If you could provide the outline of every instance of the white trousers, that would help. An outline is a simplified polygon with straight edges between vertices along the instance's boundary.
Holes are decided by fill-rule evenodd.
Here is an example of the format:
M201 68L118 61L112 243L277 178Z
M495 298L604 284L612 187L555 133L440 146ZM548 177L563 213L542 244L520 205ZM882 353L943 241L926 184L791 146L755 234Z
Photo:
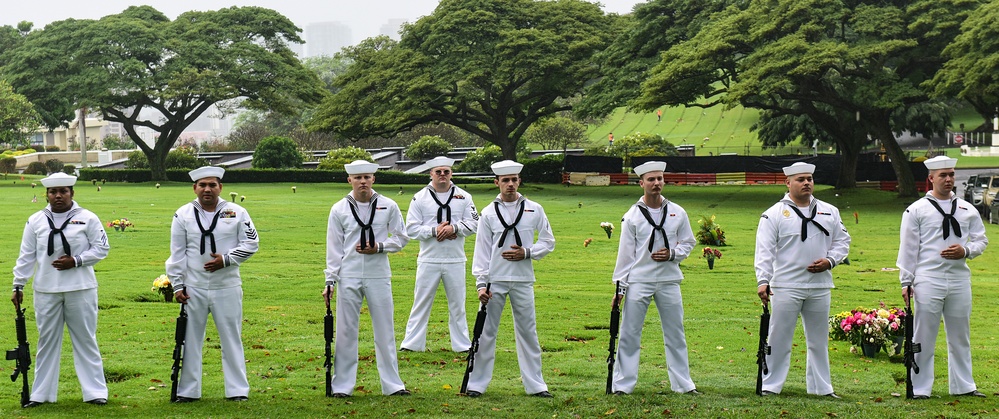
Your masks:
M826 288L816 289L797 289L781 288L774 289L771 297L772 309L768 341L772 352L766 359L769 372L763 376L762 390L776 393L780 393L784 385L790 366L792 343L799 314L802 320L807 349L806 362L806 390L808 394L825 395L834 392L831 382L828 348L828 321L831 298L831 290Z
M528 395L549 390L542 376L541 349L536 330L535 305L533 283L527 282L492 282L490 290L493 296L486 305L486 319L479 342L479 349L475 356L474 368L469 378L468 390L484 393L491 380L495 364L496 341L500 320L507 298L510 298L515 334L515 342L522 383Z
M358 366L358 346L360 313L363 299L366 299L371 317L375 348L376 361L383 394L387 395L406 388L400 377L396 350L393 319L394 311L390 278L361 279L351 278L342 278L337 282L336 295L336 323L334 369L331 386L333 393L353 394Z
M75 369L81 388L84 402L99 398L107 399L108 393L101 356L96 338L96 332L98 308L98 295L96 287L72 292L50 293L34 292L34 299L36 323L39 336L34 368L35 375L30 400L38 402L56 402L58 397L58 385L60 370L60 361L63 338L63 325L67 326L70 334Z
M416 274L414 300L405 335L400 347L416 351L426 351L426 342L427 328L433 302L439 285L443 282L449 310L449 326L452 351L461 352L468 350L471 345L466 317L465 301L466 297L465 278L465 263L418 263Z
M977 386L972 376L972 364L970 342L970 319L972 302L971 285L969 279L935 279L916 277L914 281L915 304L914 311L914 342L921 344L921 352L915 354L915 360L920 369L920 374L912 374L913 390L915 395L931 395L934 377L934 359L935 347L942 316L946 333L948 356L949 394L963 394L976 390Z
M178 396L197 399L201 397L203 346L206 332L207 318L211 313L218 332L221 349L221 357L225 388L225 397L248 396L250 387L247 378L244 352L241 339L242 315L242 302L243 292L241 286L215 290L203 289L187 286L186 291L189 298L186 310L188 317L181 375L178 386Z
M632 283L627 289L623 303L620 339L614 373L613 390L631 393L637 385L643 324L650 304L654 299L659 314L663 336L667 366L667 372L672 391L683 394L696 388L690 376L686 341L683 321L684 311L679 283Z

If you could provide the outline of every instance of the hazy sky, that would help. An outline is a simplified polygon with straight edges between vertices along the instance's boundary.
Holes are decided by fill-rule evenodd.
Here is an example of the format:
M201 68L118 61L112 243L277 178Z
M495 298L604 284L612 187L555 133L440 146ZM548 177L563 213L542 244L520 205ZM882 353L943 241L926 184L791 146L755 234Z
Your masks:
M398 18L413 21L422 16L430 14L438 4L438 0L336 0L314 1L292 0L135 0L95 0L91 1L69 0L6 0L0 12L0 25L15 25L21 21L33 22L36 28L41 28L49 23L70 18L81 19L97 19L107 15L119 13L131 5L149 4L172 19L188 10L215 10L236 5L241 6L259 6L276 10L289 18L303 30L309 23L333 21L348 23L352 29L353 43L378 34L379 28L389 20ZM634 5L645 0L600 0L605 11L622 14L629 13Z

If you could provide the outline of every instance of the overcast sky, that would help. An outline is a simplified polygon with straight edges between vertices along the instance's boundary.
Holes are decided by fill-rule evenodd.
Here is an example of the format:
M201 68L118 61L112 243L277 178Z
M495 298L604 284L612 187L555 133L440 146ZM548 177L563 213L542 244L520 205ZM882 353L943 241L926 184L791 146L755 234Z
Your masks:
M320 1L286 0L95 0L88 1L73 0L5 0L0 12L0 25L15 25L21 21L33 22L36 28L41 28L49 23L70 18L81 19L97 19L107 15L119 13L131 5L149 4L172 19L188 10L215 10L236 5L243 6L259 6L276 10L289 18L303 30L309 23L333 21L340 21L351 25L354 43L371 36L377 35L381 26L391 19L402 19L413 21L432 12L438 3L438 0L328 0ZM629 13L634 5L645 0L599 0L604 6L604 11L622 14Z

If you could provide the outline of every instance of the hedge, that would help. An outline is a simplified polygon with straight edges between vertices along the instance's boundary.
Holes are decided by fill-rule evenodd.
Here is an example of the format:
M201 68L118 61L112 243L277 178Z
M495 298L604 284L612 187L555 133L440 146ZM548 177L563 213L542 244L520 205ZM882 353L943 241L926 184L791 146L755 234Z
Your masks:
M304 169L232 169L225 172L224 183L346 183L347 175L345 171L335 171ZM114 182L152 182L151 172L146 169L101 169L89 168L80 168L80 181L103 180ZM380 171L376 174L377 183L386 184L429 184L429 176L425 174L410 174L392 170ZM191 182L187 170L171 169L166 171L167 180L181 182ZM493 179L455 178L458 183L491 183Z

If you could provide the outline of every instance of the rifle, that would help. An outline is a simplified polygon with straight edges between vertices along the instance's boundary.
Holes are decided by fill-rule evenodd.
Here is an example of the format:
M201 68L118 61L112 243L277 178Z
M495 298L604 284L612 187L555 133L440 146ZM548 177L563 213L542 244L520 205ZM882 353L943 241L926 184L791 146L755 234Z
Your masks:
M912 287L909 285L906 302L904 325L905 332L904 355L903 357L906 368L906 399L914 399L912 379L912 372L919 374L919 368L915 361L915 353L921 352L921 343L913 343L914 325L913 313L911 306Z
M467 357L467 364L460 390L460 394L467 394L467 387L470 375L474 368L474 359L479 347L479 340L483 331L485 321L487 316L486 309L486 303L482 303L477 314L473 330L473 335ZM489 293L491 284L487 284L486 292Z
M770 319L770 315L768 303L763 303L763 312L760 318L759 339L757 357L758 371L756 385L756 395L763 395L762 385L763 375L769 373L766 360L766 356L771 354L771 348L768 344L768 339ZM769 286L766 291L769 293Z
M31 364L31 360L29 346L27 339L25 319L24 314L27 309L22 309L19 303L15 302L15 307L16 315L15 322L18 345L17 348L6 351L6 360L16 360L16 366L11 377L12 382L16 382L19 374L22 378L21 405L24 406L30 402L30 393L28 381L28 373Z
M608 371L607 375L606 394L612 394L612 387L616 347L616 342L619 333L620 313L620 301L618 297L620 290L620 286L619 281L615 281L615 291L610 318L610 324L609 328L610 334L609 350L609 355L607 359L607 367Z
M325 372L326 396L332 398L332 370L333 366L332 355L332 345L335 335L335 320L331 309L330 300L332 297L332 287L327 284L326 314L324 318L325 346L325 360L324 364Z
M180 312L176 321L175 340L175 347L173 351L173 362L171 376L171 388L170 401L175 403L178 399L177 392L178 391L179 377L181 370L184 348L186 337L186 328L188 317L186 311L186 303L182 303Z

